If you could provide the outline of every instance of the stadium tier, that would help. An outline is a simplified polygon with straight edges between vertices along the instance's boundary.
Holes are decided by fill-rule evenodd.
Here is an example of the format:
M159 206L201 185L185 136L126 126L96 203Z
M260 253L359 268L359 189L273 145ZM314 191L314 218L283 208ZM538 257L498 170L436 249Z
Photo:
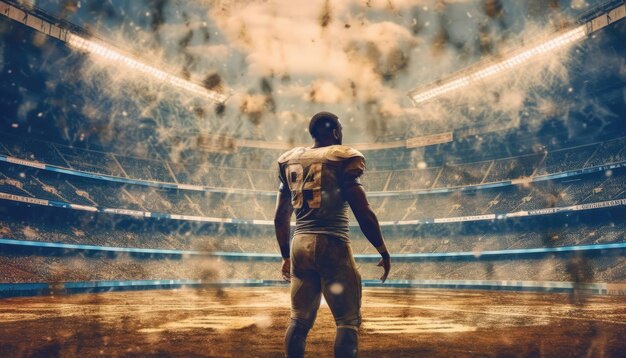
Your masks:
M277 245L271 228L253 225L223 225L168 221L145 218L129 218L114 221L111 216L96 213L70 212L60 209L14 204L0 222L0 261L5 269L0 278L1 282L41 282L119 280L170 280L187 279L208 281L242 279L279 280ZM511 222L489 223L460 223L422 226L414 228L388 228L384 230L388 246L396 261L391 277L395 280L482 280L592 282L623 282L625 275L624 254L624 211L616 208L608 212L584 212L574 215L563 215L552 218L540 217ZM364 280L374 280L380 273L375 264L376 252L358 230L353 230L351 246ZM144 249L143 253L137 254L136 249Z
M266 221L272 219L275 202L274 193L245 194L221 192L189 191L118 183L103 180L89 179L45 171L8 163L0 163L0 193L4 193L3 199L11 199L10 195L15 195L19 200L36 199L75 205L79 208L122 213L151 213L155 215L170 215ZM626 176L622 167L612 170L554 180L548 180L476 190L465 190L449 192L433 192L426 194L409 194L398 196L371 196L370 203L382 222L408 222L417 220L438 219L537 211L547 209L626 199Z
M22 213L9 215L0 221L0 238L25 241L126 248L157 249L208 252L218 252L276 254L277 244L271 228L250 225L242 226L221 227L214 224L182 223L152 219L130 218L123 220L113 220L107 215L74 212L69 214L58 209L39 208L34 210L38 219L25 219L27 209L18 207L14 209ZM583 222L558 218L540 218L528 219L520 223L446 224L403 229L385 228L388 248L395 254L420 253L471 252L479 256L481 252L488 251L612 244L623 242L626 225L618 219L600 220L603 214L598 213L593 222ZM355 254L376 254L374 250L356 227L351 231L352 249Z
M2 278L3 282L46 282L130 280L156 280L199 279L208 282L226 279L243 279L280 280L280 268L278 263L260 262L229 262L211 259L157 260L136 260L125 258L114 259L86 257L59 257L3 255L0 260L3 269ZM422 279L453 280L550 281L590 283L595 282L623 282L625 259L618 255L599 258L550 258L538 260L526 260L514 259L491 262L397 263L390 275L395 280L418 280ZM380 268L374 263L357 265L363 279L372 280L380 277Z
M128 182L153 186L161 182L163 187L180 187L184 189L186 185L220 188L265 191L275 191L277 185L275 161L281 151L261 149L255 152L247 150L238 155L244 158L236 162L228 155L217 155L203 163L192 162L178 163L162 160L132 157L69 147L57 144L8 135L0 133L1 144L0 149L1 161L25 160L22 165L45 166L53 170L64 169L81 174L97 174L109 176ZM609 141L582 146L514 157L500 158L477 162L456 164L434 163L422 169L417 168L420 163L413 163L415 167L390 170L375 170L390 162L399 162L399 158L409 155L411 151L407 149L395 150L396 159L389 158L389 153L382 155L376 152L365 152L369 168L362 180L368 191L410 191L461 187L510 181L529 177L552 175L626 162L626 138L618 138ZM224 166L230 163L245 164L241 167ZM256 164L247 166L248 162Z

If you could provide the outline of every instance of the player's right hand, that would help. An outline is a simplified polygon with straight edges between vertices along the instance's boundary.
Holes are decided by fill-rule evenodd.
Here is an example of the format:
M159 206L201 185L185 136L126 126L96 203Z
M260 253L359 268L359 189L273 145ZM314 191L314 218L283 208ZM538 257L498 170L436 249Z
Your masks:
M382 266L384 269L384 273L380 278L383 283L385 282L389 274L390 270L391 263L390 262L390 257L391 256L387 255L382 257L377 266Z

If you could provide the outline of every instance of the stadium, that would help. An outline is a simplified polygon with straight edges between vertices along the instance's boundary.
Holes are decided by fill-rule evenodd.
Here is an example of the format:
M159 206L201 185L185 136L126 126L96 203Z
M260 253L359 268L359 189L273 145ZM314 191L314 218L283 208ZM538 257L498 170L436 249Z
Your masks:
M388 281L380 282L379 254L363 235L354 216L350 218L351 247L364 286L359 355L366 357L433 356L557 356L618 357L626 350L626 97L626 2L618 1L467 0L292 2L170 1L129 2L0 0L0 356L283 356L283 336L289 318L289 284L281 279L281 258L273 226L279 180L277 158L292 147L309 145L308 120L316 111L331 110L342 119L347 143L365 155L367 168L361 182L381 226L393 265ZM331 356L335 323L324 301L306 348L309 356Z

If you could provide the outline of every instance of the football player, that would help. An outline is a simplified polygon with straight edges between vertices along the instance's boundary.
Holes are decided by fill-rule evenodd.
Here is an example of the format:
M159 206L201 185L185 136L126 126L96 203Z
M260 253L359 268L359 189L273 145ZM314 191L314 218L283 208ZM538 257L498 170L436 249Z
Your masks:
M311 147L297 147L285 153L278 159L280 184L275 215L275 231L283 259L282 275L285 280L290 281L291 301L291 320L285 336L285 351L287 357L300 357L304 355L307 335L315 320L322 294L331 310L337 326L334 348L335 357L356 357L358 350L358 331L361 321L361 278L356 268L350 245L348 222L348 204L352 210L365 236L381 255L380 265L385 270L380 280L385 281L390 271L390 256L386 248L377 217L371 209L360 181L365 168L365 159L360 152L342 144L342 126L337 116L327 112L319 112L312 117L309 124L309 131L314 141ZM294 209L296 214L296 228L290 245L290 219Z

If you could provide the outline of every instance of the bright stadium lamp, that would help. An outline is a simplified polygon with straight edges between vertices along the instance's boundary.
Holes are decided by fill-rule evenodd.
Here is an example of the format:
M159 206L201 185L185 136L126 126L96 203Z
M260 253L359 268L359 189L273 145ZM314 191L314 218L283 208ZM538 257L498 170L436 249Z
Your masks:
M130 68L138 71L150 76L159 81L164 82L174 87L179 88L216 102L222 103L227 100L229 95L215 91L212 91L190 81L186 80L167 72L141 62L128 56L122 54L107 45L83 38L79 35L71 33L67 38L67 42L69 46L115 62L119 62Z
M19 6L0 0L0 14L30 27L35 30L65 42L72 48L121 64L129 68L134 69L156 80L186 91L215 102L222 103L228 99L230 93L224 93L208 89L200 85L145 63L140 59L124 52L98 39L88 39L86 35L81 34L78 28L52 16L33 6L27 6L23 4Z
M569 46L585 38L592 33L608 25L626 17L626 5L620 4L596 16L582 25L558 32L543 42L527 46L512 52L499 61L488 60L469 67L440 81L413 89L407 93L415 105L428 101L442 95L449 93L477 82L485 80L524 64L538 57Z

